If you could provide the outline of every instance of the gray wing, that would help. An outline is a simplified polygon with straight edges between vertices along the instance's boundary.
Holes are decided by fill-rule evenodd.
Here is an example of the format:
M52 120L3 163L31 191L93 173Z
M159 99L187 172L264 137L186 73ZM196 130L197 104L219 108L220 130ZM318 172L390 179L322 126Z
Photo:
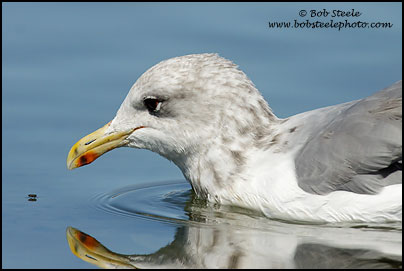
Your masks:
M333 191L342 190L365 194L376 194L383 186L402 183L402 82L400 81L386 89L382 90L371 96L353 103L326 123L306 142L295 158L297 176L299 187L308 192L318 194L326 194Z

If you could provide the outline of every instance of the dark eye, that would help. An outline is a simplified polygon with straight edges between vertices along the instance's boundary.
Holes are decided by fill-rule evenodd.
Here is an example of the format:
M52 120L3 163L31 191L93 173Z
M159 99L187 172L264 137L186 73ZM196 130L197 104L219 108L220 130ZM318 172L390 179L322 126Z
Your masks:
M146 97L144 100L144 104L149 111L151 112L155 112L159 110L161 105L161 103L157 98L151 97Z

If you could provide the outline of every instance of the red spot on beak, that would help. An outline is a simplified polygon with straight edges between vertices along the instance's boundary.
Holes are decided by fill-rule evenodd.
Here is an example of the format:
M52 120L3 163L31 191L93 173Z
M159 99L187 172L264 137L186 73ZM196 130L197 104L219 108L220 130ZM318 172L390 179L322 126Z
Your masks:
M84 165L88 164L92 162L99 157L99 155L93 152L90 151L80 157L77 162L78 163L77 166L80 167Z
M98 241L92 237L81 232L77 232L77 239L79 239L82 243L85 246L89 249L93 249L98 246Z

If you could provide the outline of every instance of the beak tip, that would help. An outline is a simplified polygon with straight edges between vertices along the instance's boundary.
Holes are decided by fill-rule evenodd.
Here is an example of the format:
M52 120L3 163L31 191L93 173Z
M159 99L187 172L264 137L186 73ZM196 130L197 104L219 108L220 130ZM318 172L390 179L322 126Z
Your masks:
M69 160L67 162L67 168L68 170L72 170L76 168L81 167L77 165L78 164L73 161Z
M68 170L72 170L72 169L76 168L74 164L72 158L71 160L71 156L70 153L67 159L66 164Z

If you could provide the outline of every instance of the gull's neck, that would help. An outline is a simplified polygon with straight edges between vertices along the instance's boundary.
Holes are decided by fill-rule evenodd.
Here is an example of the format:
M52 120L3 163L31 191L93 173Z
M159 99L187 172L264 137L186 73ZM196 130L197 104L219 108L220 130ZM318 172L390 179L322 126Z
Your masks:
M200 144L191 151L172 160L182 171L187 180L190 182L197 195L219 202L221 201L225 194L237 194L235 190L242 188L243 184L249 183L252 178L256 178L253 171L249 170L256 168L256 160L251 158L257 153L264 152L279 152L278 145L281 139L278 132L283 121L276 117L265 103L266 107L263 106L262 112L249 112L254 115L242 115L246 119L251 118L251 125L244 125L245 122L239 118L230 118L218 126L221 128L216 130L209 139Z

